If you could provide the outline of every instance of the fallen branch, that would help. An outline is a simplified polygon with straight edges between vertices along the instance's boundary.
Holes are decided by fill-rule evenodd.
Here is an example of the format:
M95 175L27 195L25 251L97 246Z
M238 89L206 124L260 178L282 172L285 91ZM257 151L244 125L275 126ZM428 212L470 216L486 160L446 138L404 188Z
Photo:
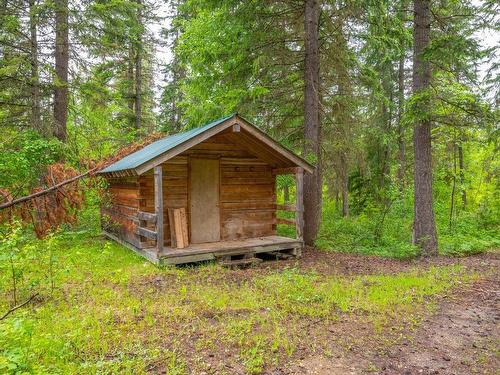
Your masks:
M44 190L34 193L30 195L15 199L6 203L0 204L0 210L8 208L20 203L39 197L52 192L66 185L85 177L93 172L98 168L94 168L80 175L74 177Z
M34 294L25 301L22 303L13 307L7 311L4 315L0 317L0 321L4 319L8 316L13 312L18 309L24 306L30 302L37 296L40 294L38 292Z

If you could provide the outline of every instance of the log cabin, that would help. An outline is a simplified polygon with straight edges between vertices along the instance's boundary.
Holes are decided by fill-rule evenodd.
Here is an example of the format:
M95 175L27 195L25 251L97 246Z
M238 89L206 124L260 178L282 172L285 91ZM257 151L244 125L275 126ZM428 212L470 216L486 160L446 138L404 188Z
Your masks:
M314 167L237 114L233 114L186 132L169 136L152 143L106 167L98 173L108 181L108 201L101 208L102 227L106 236L128 247L157 265L188 263L215 259L226 265L255 263L264 253L281 258L300 256L303 246L303 173L313 173ZM276 204L276 175L291 174L295 176L296 188L296 204L280 205ZM295 225L295 239L277 235L277 224ZM277 219L277 210L295 211L295 219Z

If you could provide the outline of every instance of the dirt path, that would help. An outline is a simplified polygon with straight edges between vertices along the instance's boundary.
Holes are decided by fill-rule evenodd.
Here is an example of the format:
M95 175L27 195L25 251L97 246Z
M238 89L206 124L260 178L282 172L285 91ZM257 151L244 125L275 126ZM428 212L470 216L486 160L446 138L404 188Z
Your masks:
M500 258L498 254L487 254L480 256L472 257L458 261L484 275L477 281L443 298L435 311L426 318L416 331L406 333L403 339L392 345L388 345L375 338L371 341L369 337L370 333L361 325L337 328L332 333L337 334L341 332L349 337L349 341L360 343L347 348L334 344L329 356L322 355L308 356L298 361L286 370L278 370L270 373L275 374L310 374L323 375L376 373L377 374L500 374L500 273Z

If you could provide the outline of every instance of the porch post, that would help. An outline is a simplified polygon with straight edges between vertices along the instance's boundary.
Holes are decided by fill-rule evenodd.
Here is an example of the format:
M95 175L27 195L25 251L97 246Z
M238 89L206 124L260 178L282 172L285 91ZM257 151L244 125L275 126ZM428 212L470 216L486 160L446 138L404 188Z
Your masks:
M163 248L164 238L163 215L163 186L162 169L161 165L154 167L154 200L155 204L156 224L156 233L157 251L158 256Z
M304 205L303 198L304 176L304 172L303 168L297 168L295 175L296 189L296 210L295 214L296 234L298 240L303 241L304 219Z

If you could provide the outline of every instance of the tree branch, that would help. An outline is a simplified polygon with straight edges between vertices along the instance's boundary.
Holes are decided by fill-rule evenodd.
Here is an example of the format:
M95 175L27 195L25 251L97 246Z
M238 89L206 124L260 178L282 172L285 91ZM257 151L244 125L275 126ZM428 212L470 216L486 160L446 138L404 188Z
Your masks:
M37 296L40 294L37 292L29 297L27 300L20 304L15 306L10 309L0 317L0 321L3 320L8 317L11 313L20 308L24 306L30 302Z

